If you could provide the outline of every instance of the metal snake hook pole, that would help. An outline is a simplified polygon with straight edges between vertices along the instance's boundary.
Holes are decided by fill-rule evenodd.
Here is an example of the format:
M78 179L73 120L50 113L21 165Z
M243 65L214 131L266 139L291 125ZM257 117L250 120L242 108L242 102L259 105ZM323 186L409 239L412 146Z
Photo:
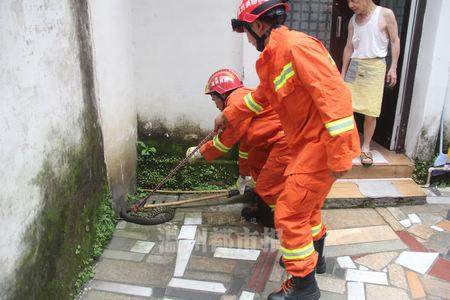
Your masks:
M138 210L144 206L152 194L160 188L174 175L185 165L187 164L189 160L200 148L202 146L211 139L211 137L215 135L215 131L211 131L197 146L193 151L178 164L175 168L171 170L167 176L152 190L147 196L138 203L133 206L129 211L131 210L136 212Z

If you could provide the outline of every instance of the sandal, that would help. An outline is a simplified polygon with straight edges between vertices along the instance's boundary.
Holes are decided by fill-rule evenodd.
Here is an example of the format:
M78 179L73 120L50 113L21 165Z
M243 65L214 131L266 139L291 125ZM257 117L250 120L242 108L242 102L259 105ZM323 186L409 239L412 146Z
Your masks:
M373 157L371 152L361 152L360 158L362 166L371 166L373 163Z

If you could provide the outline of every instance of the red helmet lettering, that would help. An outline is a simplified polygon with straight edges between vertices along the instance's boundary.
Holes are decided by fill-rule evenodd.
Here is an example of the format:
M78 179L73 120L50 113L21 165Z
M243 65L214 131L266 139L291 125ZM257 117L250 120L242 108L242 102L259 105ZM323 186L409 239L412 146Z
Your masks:
M243 86L242 80L238 74L234 71L230 69L221 69L212 74L207 83L205 90L205 94L209 94L215 92L222 94L235 89Z

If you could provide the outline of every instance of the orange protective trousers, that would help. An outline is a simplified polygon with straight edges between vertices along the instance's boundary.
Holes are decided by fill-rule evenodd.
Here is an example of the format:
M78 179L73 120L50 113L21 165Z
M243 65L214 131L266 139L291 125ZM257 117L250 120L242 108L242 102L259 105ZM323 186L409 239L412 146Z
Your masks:
M304 277L314 270L317 263L318 256L314 249L313 242L319 240L326 232L326 227L322 222L321 213L321 209L334 181L329 171L327 170L315 173L303 174L293 174L288 176L285 182L285 188L277 202L275 212L275 223L281 242L283 257L286 269L291 275L299 277Z
M278 198L284 189L284 183L286 178L284 174L286 168L291 158L289 150L286 143L275 142L269 151L262 150L254 148L249 151L249 160L248 164L250 169L250 174L256 183L255 191L264 201L269 207L274 208Z

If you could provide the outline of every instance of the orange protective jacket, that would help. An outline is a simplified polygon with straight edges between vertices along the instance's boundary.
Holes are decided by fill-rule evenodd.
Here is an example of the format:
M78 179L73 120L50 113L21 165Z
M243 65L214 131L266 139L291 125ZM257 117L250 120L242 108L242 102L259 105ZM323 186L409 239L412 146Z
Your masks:
M257 73L260 79L260 84L256 90L246 95L247 114L263 114L268 107L272 106L278 113L292 154L292 160L286 170L286 175L298 173L312 173L327 169L336 172L349 170L352 166L352 159L360 154L360 142L353 116L351 94L341 77L339 72L332 58L326 49L317 39L300 32L288 30L284 25L271 31L266 48L261 54L256 64ZM234 116L230 114L225 114L229 123L234 123Z
M265 163L269 152L273 144L283 139L284 141L284 135L279 118L276 112L269 106L260 114L256 115L248 113L248 109L243 97L255 90L243 87L237 89L230 94L226 100L225 105L224 114L231 117L232 121L228 125L226 129L200 148L201 155L207 160L212 160L228 152L234 144L240 141L239 156L240 174L244 176L251 175L257 180L257 175ZM249 165L249 151L251 150L253 156L250 160L251 162ZM251 171L251 169L257 169L256 173Z

